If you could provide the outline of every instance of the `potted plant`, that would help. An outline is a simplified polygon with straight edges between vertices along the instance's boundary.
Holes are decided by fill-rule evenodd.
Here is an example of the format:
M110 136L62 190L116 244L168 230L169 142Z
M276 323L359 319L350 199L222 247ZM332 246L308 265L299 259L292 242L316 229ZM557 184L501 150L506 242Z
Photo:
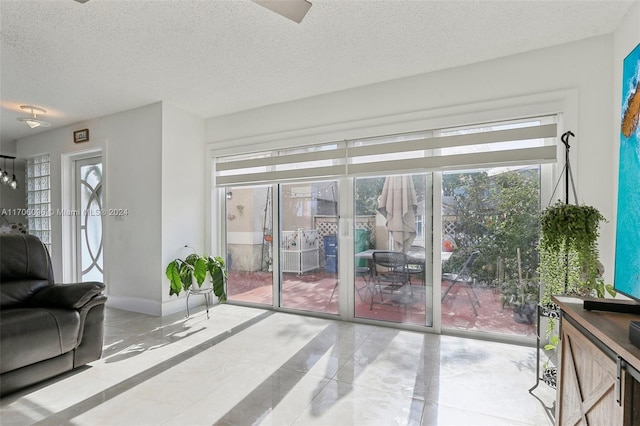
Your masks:
M508 305L513 306L513 317L516 322L526 324L532 324L535 320L535 316L537 307L538 291L538 284L536 280L527 278L528 279L511 279L505 280L502 284L502 298L503 308Z
M540 301L540 314L548 318L548 325L546 335L549 341L544 347L549 359L544 366L542 380L555 387L557 370L549 363L555 355L555 350L558 343L558 337L555 332L556 320L559 316L558 309L552 301L552 296L561 294L604 297L606 292L615 297L615 292L612 285L606 285L602 278L603 268L598 259L599 255L597 244L600 223L606 220L596 208L590 206L569 204L559 201L544 210L540 218L541 234L539 245L540 262L538 267L539 277L544 289Z
M540 279L544 286L544 290L541 302L545 307L551 304L551 296L560 294L605 297L605 291L615 296L612 285L605 285L602 276L602 266L598 259L599 255L597 244L600 222L607 221L596 208L590 206L566 204L560 201L544 210L540 218L541 234L539 245L540 260L539 269Z
M194 280L201 289L208 274L212 286L213 292L220 302L226 302L225 282L226 280L226 272L224 260L220 257L216 257L208 255L200 255L193 253L188 256L184 259L175 259L168 264L166 268L166 275L170 281L170 295L179 295L183 289L186 293L194 284Z

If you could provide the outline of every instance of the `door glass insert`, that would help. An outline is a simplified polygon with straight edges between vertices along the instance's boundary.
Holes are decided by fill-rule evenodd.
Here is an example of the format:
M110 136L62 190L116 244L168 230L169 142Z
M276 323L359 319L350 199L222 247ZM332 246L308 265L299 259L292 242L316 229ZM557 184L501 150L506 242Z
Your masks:
M315 182L284 184L280 186L280 218L281 230L280 234L281 296L281 307L333 314L337 314L339 301L338 280L338 186L336 181L319 181Z
M98 159L93 159L88 162L81 162L78 166L78 202L80 207L78 228L80 263L79 261L81 282L92 281L103 282L103 220L105 213L103 201L102 162Z
M432 326L433 322L432 217L431 174L415 174L381 177L356 178L355 186L354 275L354 311L356 317L392 322Z
M442 288L442 327L447 328L534 337L535 333L538 292L537 268L538 262L537 244L539 236L538 220L540 208L540 166L503 167L462 172L443 173L442 220L443 261Z
M272 224L273 204L273 187L269 185L246 187L230 187L225 189L226 213L227 267L228 272L227 291L229 300L260 304L273 305L273 228Z

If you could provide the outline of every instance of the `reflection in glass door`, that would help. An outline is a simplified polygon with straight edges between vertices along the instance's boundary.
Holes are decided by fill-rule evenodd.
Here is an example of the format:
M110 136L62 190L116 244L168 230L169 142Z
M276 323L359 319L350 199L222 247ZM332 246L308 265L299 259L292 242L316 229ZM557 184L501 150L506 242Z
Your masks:
M225 188L228 297L230 301L261 304L288 309L335 315L340 314L340 286L352 284L354 317L422 326L433 326L433 217L432 174L398 175L405 188L386 188L384 177L355 178L354 255L354 278L339 280L339 249L341 245L339 225L340 208L338 182L334 180L290 183L259 186L235 186ZM403 271L408 275L403 287L395 288L376 282L372 253L377 251L392 251L401 253L406 259ZM390 203L383 209L379 204L385 189L389 189L388 202L392 200L394 190L401 192L410 188L414 197L408 206L405 223L411 228L406 239L391 228L391 213L396 211ZM341 269L350 272L351 264ZM401 272L388 268L385 272ZM274 291L273 283L280 286ZM350 245L342 241L343 248Z
M281 307L333 314L337 314L339 301L337 252L338 244L338 186L336 181L321 181L316 182L285 184L280 185L280 225Z
M416 174L383 177L357 178L354 185L355 197L354 282L354 317L400 323L433 326L432 211L432 174ZM389 262L382 260L385 256L390 258Z
M79 208L76 222L77 248L77 275L80 282L94 281L103 282L103 220L104 216L103 191L103 172L101 158L97 157L76 162L76 204Z
M443 263L442 286L442 327L459 330L476 331L530 337L535 336L538 292L537 269L538 261L537 244L539 237L538 217L540 209L541 168L538 164L518 167L501 167L443 173L442 218Z
M273 301L273 228L272 224L273 206L273 186L269 185L260 186L230 187L225 189L226 211L227 269L228 273L227 289L228 299L234 301L272 305Z

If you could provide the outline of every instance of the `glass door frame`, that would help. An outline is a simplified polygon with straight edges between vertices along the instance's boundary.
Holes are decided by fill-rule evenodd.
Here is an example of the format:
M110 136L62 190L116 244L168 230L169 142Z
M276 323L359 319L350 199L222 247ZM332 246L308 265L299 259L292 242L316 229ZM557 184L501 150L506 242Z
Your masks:
M432 268L425 267L425 273L431 268L431 278L433 285L430 293L426 292L427 287L425 284L425 315L427 315L427 301L429 297L433 298L431 309L431 326L425 324L406 323L359 317L355 317L355 299L356 295L355 284L355 229L356 225L355 208L355 184L357 178L364 178L368 176L352 176L341 180L346 189L340 193L347 199L341 199L342 205L347 207L340 211L341 229L348 228L348 238L341 238L341 265L349 264L340 270L340 277L348 277L348 286L340 286L341 290L349 292L345 295L341 294L341 300L346 296L348 305L339 307L345 309L343 317L349 321L367 324L390 326L401 329L440 334L441 328L441 312L440 297L441 289L439 284L441 279L441 251L433 249L441 246L441 212L439 207L441 200L441 173L433 171L407 171L406 175L431 175L431 179L426 176L425 195L432 198L430 209L425 205L425 215L432 214L430 229L423 231L425 236L424 241L426 253L432 252ZM425 283L430 278L425 276ZM427 255L426 262L430 259Z
M265 308L280 311L360 323L393 326L397 328L426 332L440 332L440 303L433 303L433 310L432 326L416 324L409 324L356 317L355 312L356 291L355 286L355 211L354 188L356 177L348 177L328 179L337 182L338 200L338 263L337 273L338 287L336 292L338 296L338 313L333 314L290 308L282 306L281 274L281 262L280 243L281 223L280 219L281 205L280 183L272 183L272 222L273 226L272 255L273 268L272 281L273 300L271 305L267 305L238 301L228 301L234 304ZM212 188L212 209L222 213L220 217L226 217L225 188ZM433 208L433 226L429 233L432 237L424 242L439 248L440 210ZM222 220L213 226L222 238L216 238L219 243L218 249L224 249L226 255L226 222ZM434 207L439 202L441 179L438 173L432 173L432 179L433 203ZM439 281L441 270L439 250L434 250L432 271L434 283ZM425 295L425 302L431 296L434 301L439 300L440 286L434 284L432 292Z
M569 128L577 122L576 92L572 90L558 90L541 94L492 99L488 101L446 109L438 108L398 115L355 120L346 124L337 122L314 128L312 134L308 128L261 134L259 125L255 133L241 131L230 140L216 139L207 145L209 161L207 167L211 190L206 223L207 245L215 251L223 250L225 246L224 213L224 194L217 191L215 172L215 157L239 154L256 150L287 148L314 144L321 140L326 141L363 138L372 135L397 134L426 129L444 129L457 126L461 123L483 123L498 122L520 117L555 116L560 130ZM341 241L339 257L340 303L340 319L348 321L369 322L353 318L353 267L353 208L345 197L353 190L340 184L340 225ZM442 227L441 196L442 172L433 172L433 248L433 283L440 281L442 268L440 251ZM552 186L560 172L561 164L542 164L541 189L542 209L549 200ZM441 290L434 284L433 324L432 331L441 334ZM274 247L279 247L280 242L276 240L278 233L274 231ZM557 144L558 159L563 152L561 144ZM274 250L274 263L279 261L278 250ZM417 328L400 324L392 324L398 328ZM274 290L274 300L278 298L277 290ZM493 338L497 336L482 336L481 338ZM274 224L278 214L274 212ZM510 340L502 337L495 340ZM572 157L578 155L572 150ZM445 334L453 334L447 329Z
M339 178L338 183L339 204L338 219L338 293L339 296L338 311L339 317L350 322L355 320L355 288L354 271L355 267L354 250L354 232L355 228L354 213L354 187L355 177Z
M338 229L337 240L339 245L342 238L341 231L343 227L340 210L344 200L342 195L343 178L329 177L305 180L297 182L272 183L274 196L272 221L273 225L273 263L274 267L273 282L273 308L286 312L301 313L334 319L345 319L347 315L342 308L343 302L342 288L344 280L340 270L344 262L340 259L343 249L338 245L338 268L336 272L336 278L338 286L333 297L338 299L338 309L336 313L317 310L308 310L284 306L283 301L284 297L282 288L285 282L283 267L283 254L281 245L283 229L281 215L285 215L285 209L282 204L285 198L282 192L284 187L290 187L294 185L307 186L313 188L318 184L335 184L335 188L338 198L333 200L337 203ZM322 263L319 262L318 272L322 273Z
M432 214L431 229L425 231L425 246L431 244L432 256L431 278L433 285L425 297L434 299L431 308L432 316L432 325L411 324L355 317L355 303L357 296L355 288L355 198L354 188L357 176L329 179L337 182L338 198L338 260L337 277L339 285L336 291L338 295L338 314L333 314L310 311L282 306L281 281L281 254L279 249L280 243L281 222L279 217L281 212L281 204L280 183L271 183L273 193L272 208L273 238L273 258L274 272L272 276L272 287L273 301L271 305L246 304L285 312L336 319L344 321L391 326L397 328L425 332L452 334L477 338L477 333L460 331L453 329L442 330L442 304L440 299L442 291L440 284L442 273L442 257L440 248L442 243L442 171L431 171L431 185L426 189L432 199L431 211L425 207L425 214ZM549 197L548 192L552 178L549 169L554 165L542 165L541 182L541 197L543 201ZM492 339L504 341L515 340L507 336L495 335ZM222 201L221 205L224 213L224 190L215 198ZM226 241L226 230L223 224L220 231L224 238L218 241ZM241 302L232 301L236 304L245 304Z
M76 198L76 162L93 158L100 158L102 163L103 210L109 207L108 187L108 157L106 148L95 148L90 150L79 151L62 154L60 167L62 184L61 189L61 212L72 212L78 209ZM67 282L76 282L80 280L77 274L77 237L76 216L72 214L59 215L61 221L62 273L62 281ZM109 250L108 238L103 238L103 282L108 284L109 280L108 256ZM109 220L103 220L103 237L108 235ZM104 293L108 295L109 290L108 285Z
M432 297L432 325L410 324L355 317L355 300L357 296L355 288L355 198L354 188L357 177L353 176L336 179L338 194L338 266L337 270L338 288L338 315L292 308L282 307L281 280L281 254L279 249L281 226L280 216L281 204L280 184L276 183L271 184L273 189L272 213L273 233L273 258L274 272L272 276L273 301L271 305L258 305L258 306L285 312L336 319L344 321L391 326L397 328L425 332L442 333L478 337L477 333L460 331L453 329L442 330L442 304L440 299L442 291L440 284L442 272L442 257L439 248L442 244L442 172L431 171L431 184L427 191L431 191L432 203L431 213L427 207L424 214L432 214L431 234L430 239L425 232L425 245L432 244L432 259L431 278L433 285L431 291L426 294L426 298ZM548 200L552 177L549 170L554 165L542 165L541 180L541 201ZM521 340L507 336L495 335L492 339L504 341ZM225 236L220 242L226 240L225 225L221 225L221 234ZM222 190L215 199L224 200L224 191ZM220 204L224 213L224 201ZM248 302L247 306L257 306Z

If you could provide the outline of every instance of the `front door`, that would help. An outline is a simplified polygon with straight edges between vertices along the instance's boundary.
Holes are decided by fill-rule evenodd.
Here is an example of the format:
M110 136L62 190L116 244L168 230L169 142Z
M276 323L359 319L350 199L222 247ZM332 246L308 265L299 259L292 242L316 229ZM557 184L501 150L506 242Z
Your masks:
M103 172L101 156L75 161L76 217L76 273L79 281L83 282L90 281L103 281L103 261L104 257L103 234L103 220L105 216L105 211L103 201Z

